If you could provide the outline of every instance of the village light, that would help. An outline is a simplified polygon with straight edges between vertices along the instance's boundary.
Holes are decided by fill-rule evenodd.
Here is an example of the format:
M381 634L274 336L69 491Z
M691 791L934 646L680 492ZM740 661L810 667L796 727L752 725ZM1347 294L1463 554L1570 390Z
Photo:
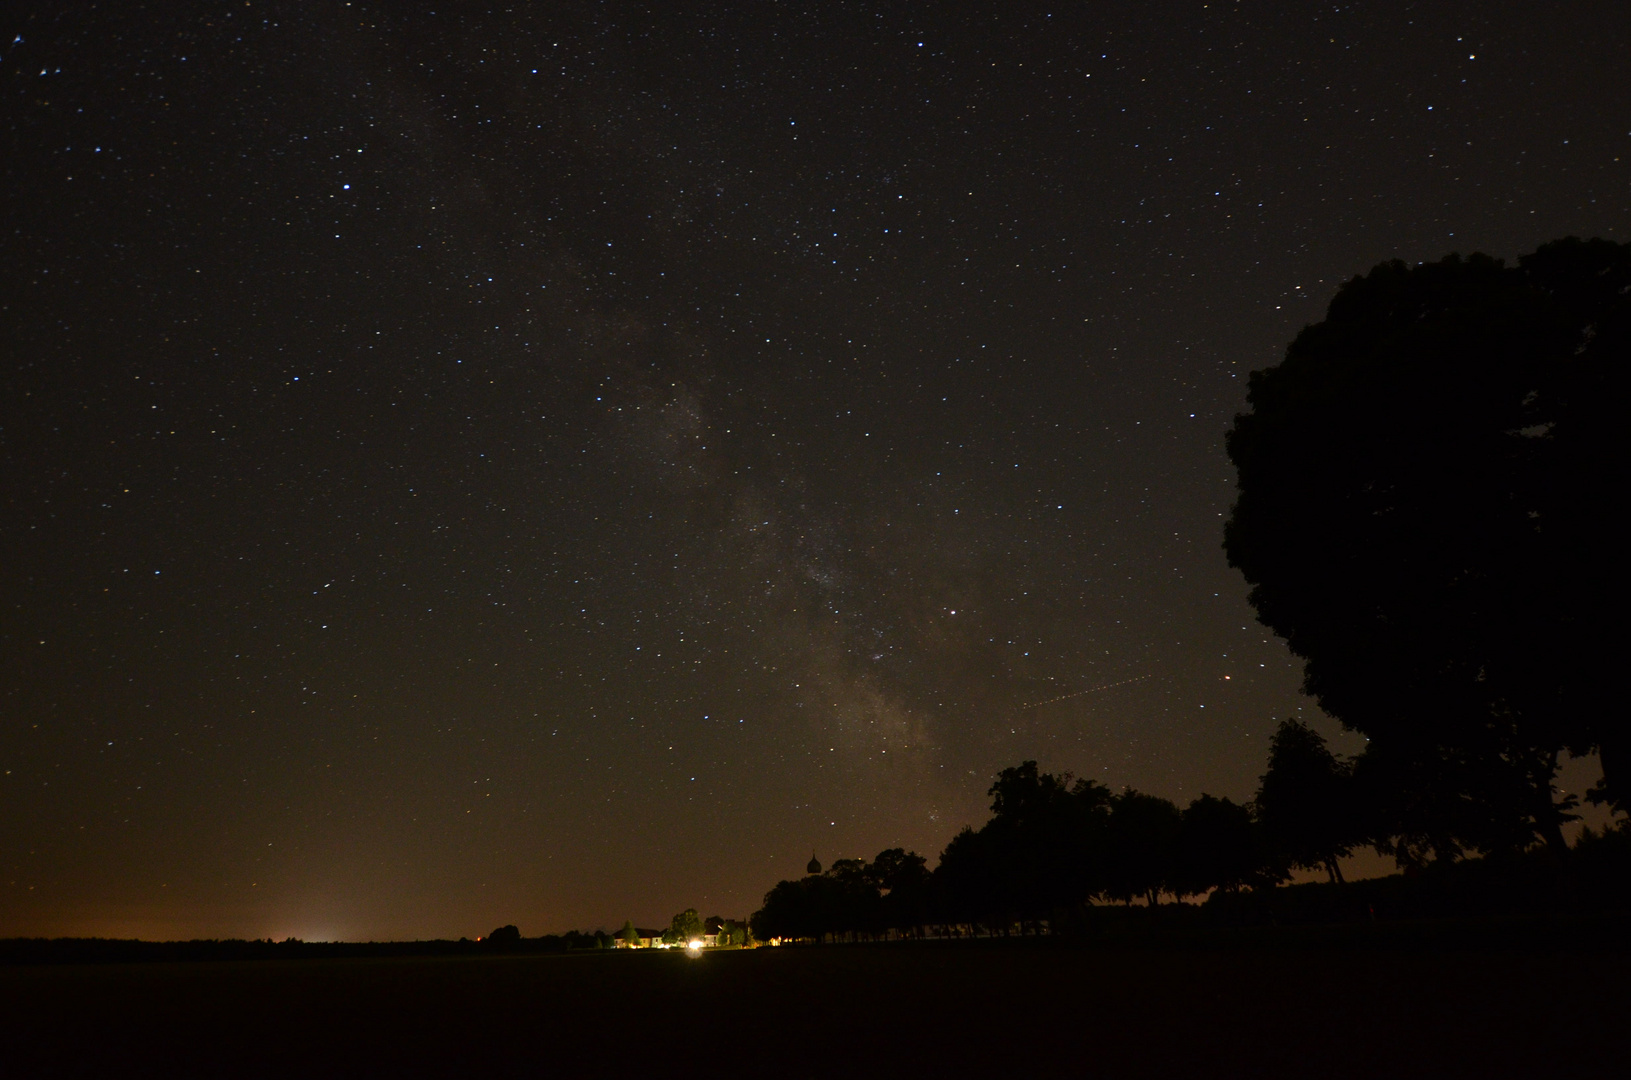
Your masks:
M686 943L686 952L693 957L700 956L704 943L698 939L694 939Z

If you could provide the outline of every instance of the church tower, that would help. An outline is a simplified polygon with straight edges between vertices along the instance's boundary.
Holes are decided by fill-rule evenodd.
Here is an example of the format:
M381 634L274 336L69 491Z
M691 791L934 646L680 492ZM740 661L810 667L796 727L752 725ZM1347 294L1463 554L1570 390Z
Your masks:
M812 857L807 866L807 874L812 875L818 875L822 873L822 866L815 856L815 852L812 852Z

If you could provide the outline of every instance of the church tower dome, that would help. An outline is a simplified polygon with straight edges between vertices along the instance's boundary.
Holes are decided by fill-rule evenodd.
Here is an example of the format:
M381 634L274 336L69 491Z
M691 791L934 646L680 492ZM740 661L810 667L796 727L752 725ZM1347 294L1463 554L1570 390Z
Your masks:
M807 874L812 875L818 875L822 873L822 866L815 856L815 852L812 852L812 857L807 866Z

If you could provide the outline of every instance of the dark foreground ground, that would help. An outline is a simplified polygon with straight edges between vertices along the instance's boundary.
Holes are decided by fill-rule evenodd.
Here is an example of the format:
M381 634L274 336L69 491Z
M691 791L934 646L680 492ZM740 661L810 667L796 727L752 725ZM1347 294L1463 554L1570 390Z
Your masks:
M756 1076L887 1076L1322 1077L1631 1075L1631 973L1623 935L1561 926L1511 942L1473 937L1273 936L1179 947L1039 943L824 947L712 953L696 960L674 953L25 966L0 968L0 1076Z

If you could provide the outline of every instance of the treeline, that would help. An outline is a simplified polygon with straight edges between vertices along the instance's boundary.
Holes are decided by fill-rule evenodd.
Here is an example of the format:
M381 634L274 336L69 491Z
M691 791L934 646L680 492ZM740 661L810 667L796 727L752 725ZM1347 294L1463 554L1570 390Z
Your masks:
M615 938L604 931L574 931L524 939L514 925L499 928L484 937L385 942L310 942L297 939L196 939L183 941L89 938L24 938L0 939L0 964L121 963L467 956L507 953L536 955L615 948Z
M1498 869L1458 874L1456 881L1482 883L1457 893L1441 871L1433 875L1434 914L1446 914L1444 897L1477 888L1516 889L1553 896L1557 854L1545 848L1523 868L1512 862L1538 850L1534 820L1515 805L1504 818L1491 808L1499 803L1436 797L1371 753L1349 761L1334 755L1318 733L1292 719L1281 724L1272 741L1269 763L1254 800L1246 805L1204 794L1186 805L1130 789L1117 793L1094 781L1040 772L1033 760L1003 771L989 790L992 817L979 829L966 828L948 844L932 872L920 854L888 849L872 860L842 859L824 873L778 883L749 922L757 939L827 940L907 936L1057 932L1100 904L1148 905L1208 895L1210 907L1240 921L1275 917L1273 903L1260 899L1301 869L1322 871L1333 887L1343 885L1339 861L1361 845L1391 854L1412 878L1428 866L1442 870L1476 855ZM1581 845L1591 873L1580 883L1595 896L1631 883L1631 834L1622 827L1604 835L1586 831ZM1320 911L1353 913L1339 901L1325 898Z
M874 860L840 859L826 873L778 883L749 922L757 939L820 939L836 935L864 936L942 934L1038 928L1063 912L1096 900L1157 903L1163 895L1193 896L1215 889L1235 889L1282 880L1285 875L1271 855L1262 827L1245 806L1205 794L1183 809L1166 799L1132 790L1115 793L1097 782L1039 772L1035 761L1002 771L991 790L993 816L979 831L967 827L949 843L932 873L921 855L899 849L882 851Z

